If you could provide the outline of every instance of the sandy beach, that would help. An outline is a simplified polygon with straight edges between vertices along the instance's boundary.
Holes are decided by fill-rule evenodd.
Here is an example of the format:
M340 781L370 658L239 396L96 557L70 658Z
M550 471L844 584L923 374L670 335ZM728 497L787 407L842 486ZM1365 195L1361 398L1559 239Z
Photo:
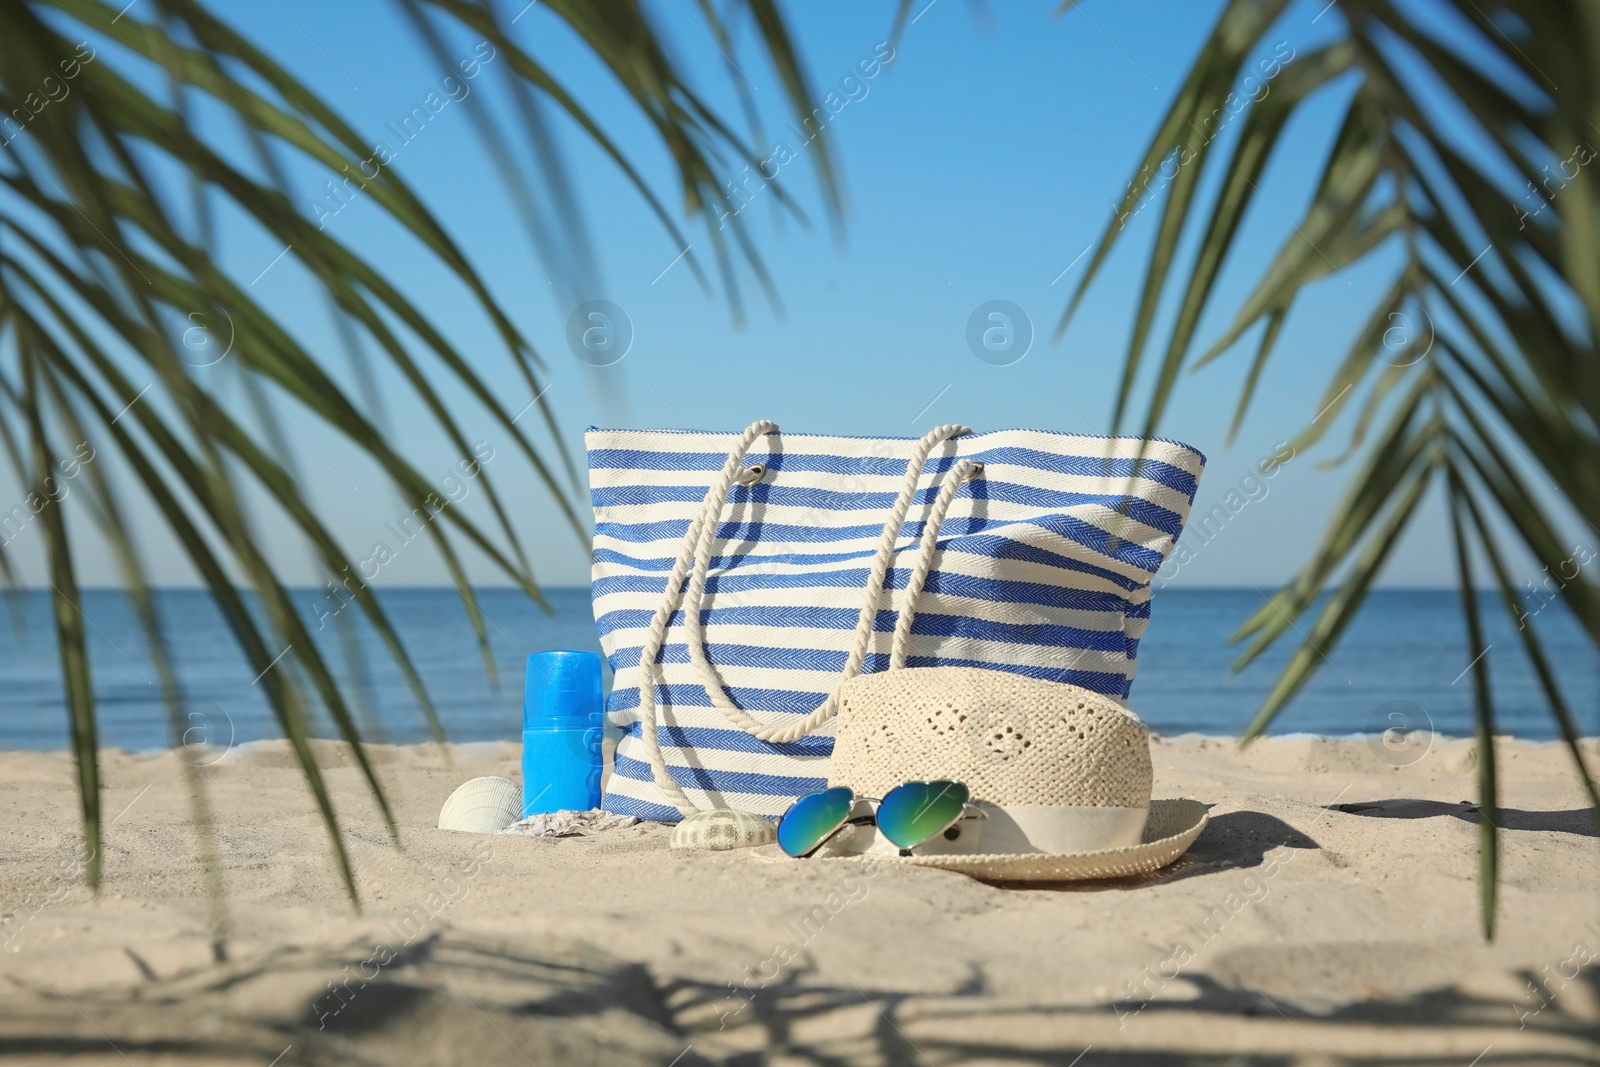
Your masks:
M954 873L843 861L777 862L755 854L670 852L668 828L647 824L584 838L479 837L436 830L437 809L456 784L476 774L517 775L516 744L374 747L400 823L403 849L393 845L347 754L331 742L320 746L364 898L358 914L337 877L323 828L283 742L240 745L206 770L227 887L228 932L219 962L177 754L105 753L105 884L97 897L75 880L78 826L71 761L63 754L0 753L0 909L0 1052L17 1063L150 1064L819 1064L1479 1064L1593 1062L1600 1004L1600 843L1561 746L1503 741L1502 922L1493 944L1479 936L1471 743L1439 740L1418 763L1394 769L1360 740L1268 739L1243 752L1225 740L1185 736L1155 742L1156 796L1191 796L1212 805L1209 827L1183 860L1147 880L1023 889L986 885Z

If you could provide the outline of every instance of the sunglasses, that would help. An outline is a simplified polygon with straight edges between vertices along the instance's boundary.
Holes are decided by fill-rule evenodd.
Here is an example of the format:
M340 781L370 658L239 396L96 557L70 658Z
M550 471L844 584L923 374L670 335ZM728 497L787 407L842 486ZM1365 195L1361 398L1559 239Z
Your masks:
M883 798L857 798L850 787L838 786L799 797L779 820L777 831L778 844L790 858L809 858L848 826L872 825L900 850L900 855L909 856L913 848L943 834L947 835L962 819L987 817L981 808L969 803L969 789L963 782L948 780L906 782L889 791Z

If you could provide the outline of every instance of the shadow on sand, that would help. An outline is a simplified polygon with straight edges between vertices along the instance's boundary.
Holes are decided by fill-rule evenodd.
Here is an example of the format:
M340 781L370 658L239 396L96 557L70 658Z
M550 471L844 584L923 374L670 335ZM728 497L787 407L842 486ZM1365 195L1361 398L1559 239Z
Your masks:
M1479 822L1482 816L1477 806L1467 801L1452 803L1430 800L1402 798L1393 798L1355 803L1334 804L1330 810L1371 818L1413 820L1444 816L1475 824ZM1503 830L1560 832L1589 837L1600 837L1595 814L1591 809L1585 807L1568 810L1536 811L1502 808L1499 813L1499 828Z
M53 985L36 988L15 981L0 1003L0 1057L91 1058L96 1062L292 1065L539 1064L757 1065L774 1061L796 1065L1001 1063L1073 1066L1144 1065L1456 1064L1473 1059L1440 1051L1465 1039L1487 1046L1475 1065L1594 1063L1592 1025L1552 1002L1517 1030L1510 1006L1442 988L1401 999L1364 1000L1323 1012L1308 1011L1245 982L1244 988L1221 983L1204 973L1185 976L1192 998L1092 1005L1025 1003L994 997L976 969L958 988L934 996L840 983L799 965L745 1002L725 984L657 972L578 944L513 945L446 933L430 938L367 979L344 980L330 1001L329 982L355 973L369 946L333 951L285 949L128 988L65 995ZM1600 967L1590 966L1573 981L1600 999Z

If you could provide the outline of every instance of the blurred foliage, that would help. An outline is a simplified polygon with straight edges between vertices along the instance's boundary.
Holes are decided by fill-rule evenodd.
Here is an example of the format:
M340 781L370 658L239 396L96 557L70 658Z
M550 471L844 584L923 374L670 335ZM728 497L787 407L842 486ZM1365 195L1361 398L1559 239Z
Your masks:
M541 599L534 573L489 471L479 472L493 524L487 528L444 506L384 429L377 388L408 390L464 458L475 453L444 393L465 390L543 482L581 539L579 478L543 398L546 367L463 251L376 146L213 10L189 0L28 0L0 4L0 445L38 509L81 798L88 881L100 882L101 795L96 707L73 551L85 511L111 547L148 639L177 745L184 733L184 702L140 553L125 519L128 493L141 495L214 597L305 773L351 897L357 894L339 823L308 739L308 718L320 704L357 761L393 835L395 823L345 694L247 512L247 497L268 500L312 546L321 569L336 580L359 573L307 499L286 441L284 407L308 416L369 458L407 507L443 520L424 522L461 595L491 673L488 638L458 551L469 545L530 596ZM481 79L465 109L558 293L584 293L588 250L560 137L578 131L628 179L678 247L689 246L677 219L734 214L723 180L760 156L688 82L654 16L633 2L544 2L521 30L559 20L604 69L644 120L656 143L619 144L540 58L517 42L509 18L486 0L393 0L387 10L410 27L441 70L430 78ZM501 353L467 355L391 281L377 257L344 242L301 208L290 174L309 165L371 202L462 285L499 338ZM295 338L288 312L261 303L251 278L234 278L218 264L218 218L244 219L313 278L345 343L355 395ZM730 66L740 29L775 71L788 105L809 116L811 99L783 18L769 0L689 7ZM404 673L435 734L443 738L433 706L382 605L359 579L340 584ZM706 241L736 316L740 305L735 268L741 260L765 284L760 260L739 225L706 225ZM525 381L528 401L495 395L478 369L487 358L507 358ZM193 767L188 781L214 901L220 898L205 792ZM644 150L665 150L677 188L660 192L644 180L635 159ZM808 152L831 213L839 204L826 140ZM78 478L85 508L50 506L62 477ZM230 383L251 407L251 421L226 402ZM537 447L527 429L542 419L551 444ZM0 545L0 577L16 584L12 560ZM342 614L347 650L357 649L351 612ZM708 284L698 255L685 261ZM498 108L483 102L493 82ZM794 206L775 184L775 202ZM540 419L517 420L536 405Z
M1321 440L1347 411L1355 415L1347 448L1335 463L1352 462L1349 484L1309 562L1233 635L1246 644L1240 668L1292 630L1301 640L1243 739L1256 737L1314 674L1346 629L1430 489L1447 501L1475 694L1482 928L1493 937L1499 854L1495 708L1476 587L1484 570L1500 592L1600 823L1600 796L1578 746L1578 732L1537 629L1526 623L1506 550L1518 543L1550 570L1534 577L1559 595L1600 648L1600 585L1579 569L1595 552L1559 532L1600 523L1600 373L1594 346L1600 319L1600 258L1595 144L1600 141L1600 6L1586 3L1349 0L1291 7L1287 0L1230 0L1159 126L1064 313L1059 336L1131 218L1160 202L1116 408L1117 423L1130 419L1141 370L1154 378L1140 428L1152 434L1172 397L1180 370L1204 367L1252 337L1254 350L1229 434L1236 433L1297 296L1309 286L1398 248L1401 267L1330 374L1319 412L1292 444L1301 450ZM1340 118L1308 205L1223 335L1201 351L1195 333L1248 209L1272 211L1257 187L1297 114L1328 99L1339 100ZM1157 335L1157 310L1165 298L1175 309L1170 330ZM1194 255L1180 263L1180 241L1193 242Z

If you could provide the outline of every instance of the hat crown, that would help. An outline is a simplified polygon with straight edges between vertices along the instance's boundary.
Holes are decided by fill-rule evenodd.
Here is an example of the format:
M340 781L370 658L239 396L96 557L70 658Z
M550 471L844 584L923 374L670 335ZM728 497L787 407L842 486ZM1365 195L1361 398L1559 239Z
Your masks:
M1151 801L1152 777L1148 728L1131 712L1110 698L1079 687L991 669L946 666L902 669L857 676L842 685L835 745L830 763L830 783L851 786L859 795L880 796L905 781L953 778L966 783L974 799L997 805L1057 805L1140 808Z

